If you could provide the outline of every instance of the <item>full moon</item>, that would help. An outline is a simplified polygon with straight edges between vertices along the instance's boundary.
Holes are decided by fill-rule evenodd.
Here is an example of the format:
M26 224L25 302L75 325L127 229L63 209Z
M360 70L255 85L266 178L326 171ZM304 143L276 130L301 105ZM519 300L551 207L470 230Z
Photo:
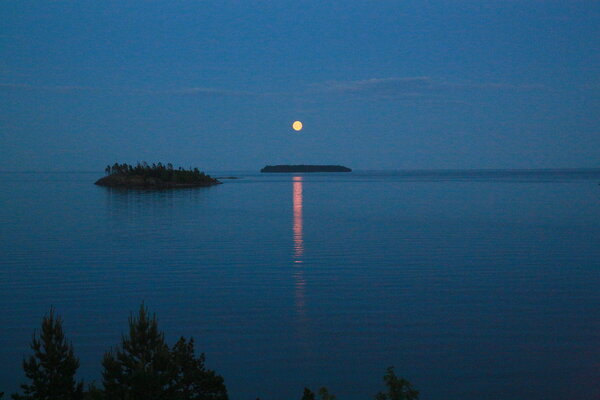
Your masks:
M300 131L302 129L303 125L300 121L294 121L292 125L292 128L296 131Z

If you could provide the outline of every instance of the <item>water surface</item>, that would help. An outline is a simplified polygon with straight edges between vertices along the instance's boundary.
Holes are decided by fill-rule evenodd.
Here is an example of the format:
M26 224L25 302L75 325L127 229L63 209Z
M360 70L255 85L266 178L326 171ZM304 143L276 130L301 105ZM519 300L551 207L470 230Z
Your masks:
M52 304L64 318L66 332L81 360L80 377L99 380L102 353L118 343L126 327L128 313L144 301L156 314L170 344L180 335L195 336L200 350L206 353L208 366L224 376L232 399L299 399L304 386L326 386L341 399L370 399L381 388L384 369L391 364L421 391L423 399L600 399L600 170L452 171L356 172L345 174L265 174L236 172L241 178L216 187L167 191L131 191L113 190L92 185L98 173L0 173L0 391L14 392L23 378L20 364L33 332Z

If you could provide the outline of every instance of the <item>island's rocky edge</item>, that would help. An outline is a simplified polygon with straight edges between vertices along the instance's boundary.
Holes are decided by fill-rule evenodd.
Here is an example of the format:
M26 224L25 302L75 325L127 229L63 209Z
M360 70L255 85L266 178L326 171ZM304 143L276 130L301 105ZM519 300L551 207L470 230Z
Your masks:
M303 172L307 173L314 172L351 172L352 170L347 167L339 165L268 165L260 170L260 172L267 173L298 173Z

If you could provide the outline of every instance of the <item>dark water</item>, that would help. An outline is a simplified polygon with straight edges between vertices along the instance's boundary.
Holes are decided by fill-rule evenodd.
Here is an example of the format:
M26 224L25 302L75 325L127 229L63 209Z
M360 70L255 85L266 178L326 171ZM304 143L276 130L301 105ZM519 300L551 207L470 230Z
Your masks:
M66 331L81 359L80 375L87 380L99 379L102 352L117 344L126 328L128 313L144 301L156 313L170 343L180 335L194 335L210 366L224 376L232 399L299 399L304 386L326 386L341 399L370 399L380 388L385 367L392 365L421 391L423 399L600 399L600 170L558 171L504 171L370 172L304 176L247 174L214 188L155 192L109 190L91 184L99 174L79 173L28 174L0 173L0 391L14 391L23 379L19 361L28 352L28 341L51 304L64 318Z

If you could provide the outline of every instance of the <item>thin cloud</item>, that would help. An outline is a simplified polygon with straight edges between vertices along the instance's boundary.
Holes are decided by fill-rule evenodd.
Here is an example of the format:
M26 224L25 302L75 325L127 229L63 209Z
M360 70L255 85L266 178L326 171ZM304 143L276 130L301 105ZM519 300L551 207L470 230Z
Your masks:
M393 77L388 78L373 78L364 80L350 81L330 81L315 86L315 90L336 94L371 95L381 97L395 97L418 96L426 92L430 92L435 90L435 81L429 77L407 77L403 78Z
M105 87L80 86L74 85L35 85L19 83L0 83L0 89L13 89L22 90L43 91L59 93L62 92L84 92L107 93L115 93L125 95L187 95L210 96L233 96L252 95L252 92L236 91L222 89L203 87L176 88L174 89L155 89L127 88Z
M76 91L97 90L97 88L80 86L56 86L36 85L16 83L0 83L0 88L9 89L37 90L48 91Z
M398 77L378 78L350 81L330 81L309 85L303 90L290 90L263 92L255 91L232 90L217 88L197 86L165 89L149 88L133 88L101 87L70 85L35 85L24 83L0 83L0 90L5 89L56 92L54 93L75 92L107 93L121 95L138 95L187 96L265 96L269 97L292 96L310 97L316 94L346 95L367 98L397 99L408 98L443 98L459 91L488 90L544 90L545 86L530 84L515 84L491 82L447 81L425 76L416 77Z
M189 88L182 88L178 89L166 90L150 91L153 93L161 94L159 93L178 95L213 95L236 96L241 96L256 95L256 93L248 91L236 91L216 88L194 87Z
M454 82L445 82L448 87L468 89L479 89L502 90L545 90L548 88L546 86L539 84L516 84L497 82L482 82L460 81Z
M425 76L420 77L397 77L379 78L351 81L329 81L314 85L311 90L323 93L352 95L364 97L385 98L405 98L441 96L460 90L542 90L545 86L529 84L521 85L505 83L490 82L448 81Z

